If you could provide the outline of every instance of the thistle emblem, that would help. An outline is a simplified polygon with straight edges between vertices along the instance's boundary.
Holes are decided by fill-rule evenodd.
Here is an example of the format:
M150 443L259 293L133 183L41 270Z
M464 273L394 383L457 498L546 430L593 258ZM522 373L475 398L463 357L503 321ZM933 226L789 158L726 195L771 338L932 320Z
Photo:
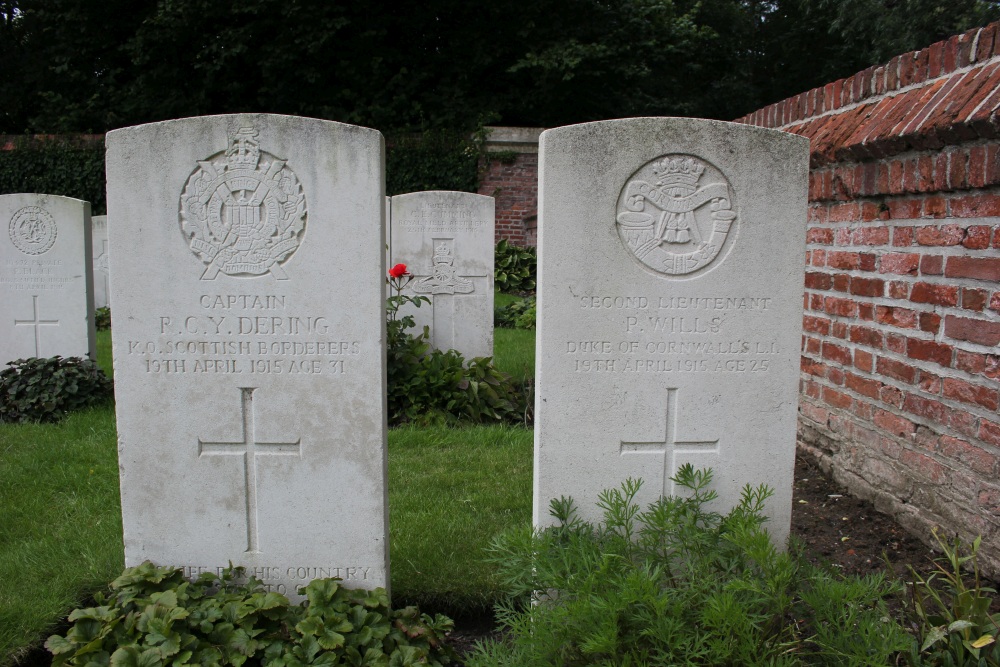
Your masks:
M737 216L733 209L733 194L727 179L719 170L697 157L686 155L666 155L649 162L637 171L621 190L617 210L617 231L623 244L638 260L651 269L665 275L687 275L712 264L720 254L732 232Z
M201 279L212 280L220 273L238 277L254 277L269 273L279 280L288 278L282 266L298 248L306 227L306 201L300 182L285 160L261 150L258 140L259 133L254 127L242 127L230 137L227 149L199 162L199 166L189 177L180 199L180 217L181 229L193 253L207 265Z

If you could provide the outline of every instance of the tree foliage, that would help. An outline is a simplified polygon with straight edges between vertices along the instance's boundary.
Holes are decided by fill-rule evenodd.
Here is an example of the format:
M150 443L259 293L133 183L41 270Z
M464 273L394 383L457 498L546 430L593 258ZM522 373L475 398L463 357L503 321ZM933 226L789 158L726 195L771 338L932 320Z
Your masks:
M365 125L396 133L446 128L465 132L483 122L547 126L634 115L692 115L730 119L764 105L1000 17L1000 2L971 0L555 0L470 2L466 0L432 0L401 5L380 0L361 3L333 0L0 0L0 132L98 132L129 124L202 114L260 111L311 116Z

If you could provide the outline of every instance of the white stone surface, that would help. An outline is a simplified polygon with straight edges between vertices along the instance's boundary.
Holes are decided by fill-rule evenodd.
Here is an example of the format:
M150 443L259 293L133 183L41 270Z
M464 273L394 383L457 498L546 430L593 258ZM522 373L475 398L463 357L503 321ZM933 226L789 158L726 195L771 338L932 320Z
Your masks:
M429 325L432 346L441 350L456 349L466 358L493 356L494 248L495 198L471 193L448 191L425 191L391 197L390 232L390 265L405 263L413 277L404 290L404 294L424 296L431 301L416 308L408 306L400 311L414 316L416 333Z
M92 216L92 251L94 271L94 308L101 308L109 307L108 295L109 277L108 237L107 228L107 215Z
M93 314L93 266L89 255L91 228L90 203L62 196L39 194L0 195L0 221L4 225L0 237L0 311L4 320L0 326L0 370L11 360L34 357L96 357L96 344Z
M598 494L630 477L644 479L641 506L674 489L669 479L683 463L714 469L719 511L737 503L743 485L764 483L776 490L769 507L771 537L783 544L789 530L795 440L804 265L808 140L790 134L743 125L693 119L641 118L562 127L542 133L540 154L539 315L537 338L534 515L536 526L549 524L549 499L572 496L584 518L599 519Z
M107 134L108 202L119 450L126 564L154 563L184 567L191 577L232 563L245 566L271 589L296 599L296 589L316 577L340 576L348 586L368 588L388 585L384 315L384 144L378 131L331 122L275 115L235 115L184 119L121 129Z

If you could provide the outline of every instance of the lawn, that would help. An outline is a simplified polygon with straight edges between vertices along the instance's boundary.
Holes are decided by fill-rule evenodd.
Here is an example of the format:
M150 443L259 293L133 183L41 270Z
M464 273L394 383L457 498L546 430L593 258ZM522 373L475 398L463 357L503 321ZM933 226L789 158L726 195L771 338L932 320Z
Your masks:
M68 612L121 573L123 558L114 409L109 406L74 414L56 426L0 424L0 665L11 664L41 642ZM398 428L389 430L389 480L391 583L394 604L418 603L426 610L458 615L475 614L490 608L500 592L492 569L481 564L481 553L492 537L506 528L531 522L532 431L523 427L473 426L461 428ZM497 329L495 346L497 366L521 380L533 376L534 332ZM110 334L98 333L98 364L107 371L111 370Z

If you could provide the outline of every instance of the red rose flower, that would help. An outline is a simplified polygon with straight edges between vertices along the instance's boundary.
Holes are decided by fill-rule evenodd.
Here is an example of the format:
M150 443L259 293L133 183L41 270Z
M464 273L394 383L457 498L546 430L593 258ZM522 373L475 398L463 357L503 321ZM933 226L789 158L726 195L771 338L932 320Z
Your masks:
M396 265L389 269L388 273L391 278L397 279L407 275L410 275L405 264L400 263Z

